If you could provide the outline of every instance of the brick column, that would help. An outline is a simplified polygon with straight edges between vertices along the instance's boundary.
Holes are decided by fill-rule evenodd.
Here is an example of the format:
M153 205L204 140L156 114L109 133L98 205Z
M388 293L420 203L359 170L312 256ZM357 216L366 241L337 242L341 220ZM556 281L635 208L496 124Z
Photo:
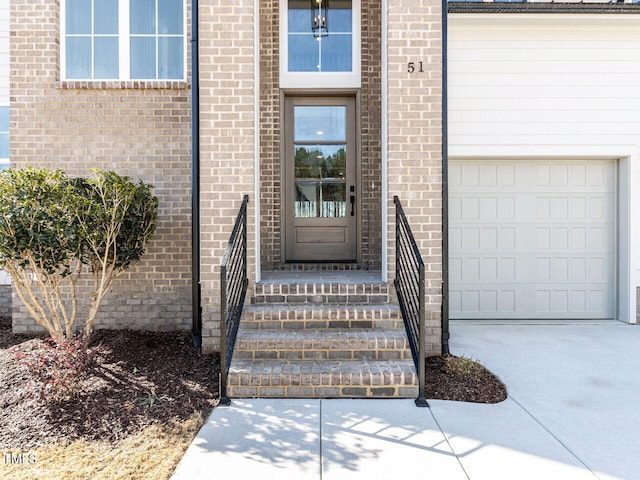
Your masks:
M440 353L440 328L442 293L442 237L441 194L442 178L441 157L442 127L441 123L442 55L441 3L436 0L388 0L388 49L388 175L389 197L387 201L389 217L389 267L390 279L395 277L395 230L393 196L398 195L402 202L426 265L427 351L431 355ZM414 62L414 73L408 73L408 62Z
M254 211L257 199L253 198L255 174L254 169L255 121L254 90L256 86L254 75L255 54L254 47L254 0L241 0L230 2L219 0L201 0L199 5L200 39L199 47L200 57L201 179L202 265L203 352L219 351L220 291L220 265L243 195L250 194L248 226L249 234L249 276L254 279L255 265Z

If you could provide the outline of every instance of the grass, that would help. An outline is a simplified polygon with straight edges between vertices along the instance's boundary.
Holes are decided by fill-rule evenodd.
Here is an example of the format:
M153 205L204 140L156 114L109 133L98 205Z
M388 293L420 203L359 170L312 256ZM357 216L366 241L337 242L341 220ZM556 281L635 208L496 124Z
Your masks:
M152 426L113 445L105 442L95 442L77 441L67 445L59 444L50 445L24 452L24 463L13 463L5 457L0 459L0 478L10 478L14 480L79 480L83 479L100 480L138 480L147 479L160 480L169 478L203 423L201 414L194 414L185 421L164 426Z

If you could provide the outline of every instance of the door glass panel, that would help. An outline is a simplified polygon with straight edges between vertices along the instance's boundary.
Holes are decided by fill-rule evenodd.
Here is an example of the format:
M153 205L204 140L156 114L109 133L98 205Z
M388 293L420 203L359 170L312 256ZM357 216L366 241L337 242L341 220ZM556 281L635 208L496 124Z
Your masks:
M294 142L346 142L346 107L342 106L296 106L294 109Z
M294 214L296 218L344 218L347 216L346 211L346 183L310 182L296 181L295 186L295 205Z
M346 106L294 106L294 158L295 200L294 217L299 218L345 218L347 214L346 170L347 166L346 143Z
M346 165L346 154L344 145L307 145L296 147L295 158L295 178L318 179L345 179Z

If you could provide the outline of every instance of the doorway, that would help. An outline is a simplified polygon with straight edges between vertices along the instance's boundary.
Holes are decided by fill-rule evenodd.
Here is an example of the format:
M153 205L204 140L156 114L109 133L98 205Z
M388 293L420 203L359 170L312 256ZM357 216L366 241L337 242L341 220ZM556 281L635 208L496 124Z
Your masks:
M354 97L286 97L285 102L285 123L283 165L284 176L283 195L285 258L287 262L356 262L358 257L358 216L359 197L357 176L358 170L358 156L356 142L356 109Z

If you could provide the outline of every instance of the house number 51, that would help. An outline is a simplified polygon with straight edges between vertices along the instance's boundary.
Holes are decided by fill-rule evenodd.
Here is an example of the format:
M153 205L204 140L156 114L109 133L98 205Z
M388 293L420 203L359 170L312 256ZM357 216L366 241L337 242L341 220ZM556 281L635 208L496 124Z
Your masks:
M423 67L423 62L421 61L419 62L409 62L408 65L407 72L411 74L415 72L422 73L424 72Z

